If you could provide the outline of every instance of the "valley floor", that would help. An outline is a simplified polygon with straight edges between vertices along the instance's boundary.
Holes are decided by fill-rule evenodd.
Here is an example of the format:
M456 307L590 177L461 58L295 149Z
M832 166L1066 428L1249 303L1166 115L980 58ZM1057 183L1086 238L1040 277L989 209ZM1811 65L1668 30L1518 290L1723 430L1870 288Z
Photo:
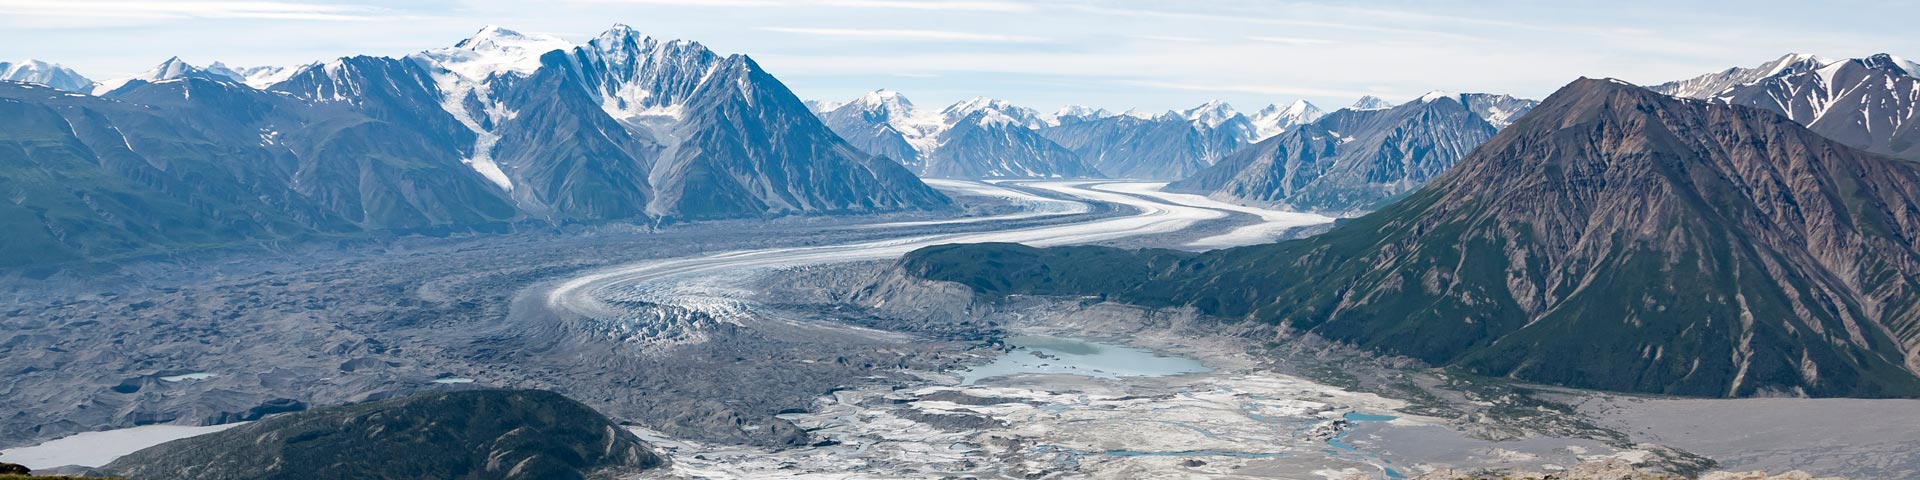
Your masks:
M1191 315L1074 299L1027 299L987 305L952 287L900 278L890 260L924 245L989 241L1199 249L1266 242L1330 218L1225 204L1202 197L1160 193L1155 183L1084 182L932 182L967 205L959 216L910 215L711 223L647 232L617 229L300 251L269 262L250 257L122 267L113 284L71 279L14 282L5 295L0 412L0 459L41 468L111 457L112 452L74 452L75 433L153 425L223 425L291 410L441 389L486 386L553 389L607 413L668 452L674 465L649 477L1138 477L1394 478L1444 467L1549 469L1607 457L1686 473L1708 467L1794 469L1859 478L1920 477L1920 454L1899 448L1920 440L1920 402L1792 399L1718 400L1653 399L1539 388L1468 378Z

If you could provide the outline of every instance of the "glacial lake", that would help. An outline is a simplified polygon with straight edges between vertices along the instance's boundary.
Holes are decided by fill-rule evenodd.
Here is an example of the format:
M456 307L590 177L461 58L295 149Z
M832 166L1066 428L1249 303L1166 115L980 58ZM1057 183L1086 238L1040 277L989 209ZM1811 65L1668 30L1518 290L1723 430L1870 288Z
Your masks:
M1062 374L1104 378L1162 376L1213 371L1195 359L1159 355L1149 350L1062 337L1042 336L1018 336L1005 339L1005 343L1016 348L988 364L971 368L961 372L963 385L971 385L982 379L1023 374Z

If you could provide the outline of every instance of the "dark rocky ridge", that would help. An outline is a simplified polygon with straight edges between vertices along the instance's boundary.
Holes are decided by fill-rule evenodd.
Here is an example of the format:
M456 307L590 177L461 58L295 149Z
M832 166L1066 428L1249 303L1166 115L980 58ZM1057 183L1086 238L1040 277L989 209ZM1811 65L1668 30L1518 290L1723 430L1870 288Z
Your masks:
M900 265L911 274L965 284L982 293L1094 295L1151 306L1190 306L1230 321L1258 321L1481 374L1578 387L1716 397L1772 395L1911 397L1920 393L1920 165L1855 150L1765 110L1675 99L1615 81L1583 79L1567 86L1423 190L1315 238L1199 254L1090 248L1034 249L1009 245L937 246L911 254Z
M288 414L210 434L173 441L126 455L101 469L112 474L141 479L398 479L429 478L499 479L578 479L604 470L633 471L659 466L664 462L641 440L591 409L559 394L532 390L479 390L437 393Z

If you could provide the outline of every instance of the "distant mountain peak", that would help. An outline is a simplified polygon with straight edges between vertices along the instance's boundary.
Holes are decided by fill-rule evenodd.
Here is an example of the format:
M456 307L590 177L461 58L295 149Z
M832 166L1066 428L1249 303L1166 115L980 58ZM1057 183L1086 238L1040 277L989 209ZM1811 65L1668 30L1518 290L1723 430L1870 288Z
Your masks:
M1320 118L1324 112L1317 106L1303 99L1298 99L1283 107L1271 104L1261 110L1250 119L1255 128L1255 140L1268 138L1300 125L1310 123Z
M430 59L439 66L470 80L479 80L495 74L509 72L526 74L538 69L540 56L551 51L573 48L573 44L557 37L539 34L524 34L495 25L489 25L468 38L457 43L452 47L429 50L417 55Z
M488 44L497 44L501 42L515 42L531 39L527 35L496 25L486 25L470 37L455 44L455 47L472 49L483 48Z
M1439 90L1435 90L1424 94L1415 100L1417 102L1430 102L1450 98L1456 98L1456 93Z
M1321 111L1319 107L1303 99L1297 99L1283 107L1274 104L1270 104L1259 112L1260 115L1274 114L1293 115L1309 112L1316 112Z
M85 92L91 90L93 81L62 65L34 59L26 59L19 62L8 62L0 61L0 80L41 84L58 89L75 92Z
M242 79L237 75L223 68L217 71L199 68L183 60L177 56L172 56L149 70L133 76L106 81L94 86L93 94L102 95L119 89L135 81L154 83L186 79L197 79L224 82L239 83Z
M641 35L635 28L623 23L616 22L609 27L609 29L602 33L600 37L607 37L624 36L629 37Z
M940 112L950 123L973 117L977 114L983 114L979 117L997 122L1008 121L1029 128L1039 128L1045 126L1047 122L1037 111L1015 105L1007 101L981 96L953 104Z
M1394 104L1379 97L1371 95L1366 95L1359 99L1348 108L1355 110L1375 110L1392 108Z
M1090 107L1083 105L1064 105L1053 113L1054 117L1058 118L1062 117L1099 118L1111 117L1115 115L1111 111L1101 108Z
M1120 115L1145 120L1153 120L1165 114L1163 113L1154 113L1135 107L1122 112Z
M162 80L178 78L200 70L177 56L172 56L157 66L143 74L142 78L153 80Z
M1239 115L1229 104L1220 100L1212 100L1203 104L1181 112L1182 117L1201 125L1211 128L1216 128Z
M1880 53L1861 59L1862 63L1869 68L1894 71L1913 77L1920 78L1920 65L1900 57L1885 53Z
M885 109L883 110L905 112L915 107L909 99L899 92L885 89L879 89L868 93L854 100L848 104L856 104L869 109Z

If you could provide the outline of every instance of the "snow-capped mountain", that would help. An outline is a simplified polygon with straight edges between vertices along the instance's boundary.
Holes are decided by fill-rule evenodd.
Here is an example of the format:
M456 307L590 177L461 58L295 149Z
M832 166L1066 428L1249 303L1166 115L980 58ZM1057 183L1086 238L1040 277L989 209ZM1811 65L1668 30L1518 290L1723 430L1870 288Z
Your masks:
M299 71L300 67L259 66L255 67L230 67L221 62L216 61L205 68L208 72L227 77L234 81L259 89L264 89L287 79Z
M66 67L37 60L30 59L18 62L0 62L0 81L9 81L41 84L66 91L86 93L91 90L93 82L80 74Z
M1477 93L1465 93L1458 96L1459 100L1475 113L1497 128L1504 129L1539 105L1540 101L1499 94Z
M1304 100L1297 100L1283 107L1272 104L1268 105L1249 119L1256 128L1256 139L1263 139L1271 137L1301 124L1310 123L1325 114L1320 108L1313 104Z
M939 112L917 108L909 99L897 92L883 89L866 94L820 114L826 125L855 146L867 152L893 159L920 174L926 157L938 144L938 137L948 126L946 119Z
M619 26L581 45L491 27L453 46L400 58L356 55L283 70L193 66L175 58L141 74L99 87L100 96L63 94L29 83L0 82L1 140L16 135L61 139L58 148L26 153L51 178L64 178L0 205L0 218L43 219L3 228L34 246L30 261L53 261L156 248L366 232L502 231L522 223L661 222L708 218L887 211L944 207L949 201L893 161L862 152L831 132L789 90L747 56L721 56L694 42L656 40Z
M1467 98L1482 100L1496 96L1458 95L1436 92L1392 108L1341 109L1235 152L1202 171L1170 184L1167 190L1207 195L1227 201L1276 205L1291 209L1338 215L1349 215L1368 211L1420 186L1445 171L1497 132L1497 128L1468 105Z
M937 111L917 107L903 95L889 90L877 90L819 115L824 122L843 138L867 152L894 159L924 177L951 178L1031 178L1098 177L1100 172L1080 160L1073 152L1040 135L1036 130L1052 123L1054 119L1030 109L999 100L982 97L959 102Z
M1180 116L1199 125L1211 128L1217 128L1235 118L1242 116L1226 103L1216 99L1195 107L1180 112Z
M1848 145L1874 152L1920 161L1920 64L1887 54L1851 59L1831 59L1794 53L1755 68L1737 68L1719 73L1651 87L1655 91L1672 95L1767 109L1783 114L1816 132Z
M1833 63L1833 60L1815 55L1793 53L1753 68L1735 67L1723 71L1653 86L1648 88L1660 93L1684 98L1709 99L1733 87L1753 84L1767 78L1782 75L1816 70L1823 66Z
M194 79L237 83L241 81L227 72L218 72L200 68L186 62L176 56L169 59L142 73L127 77L113 79L94 85L91 93L95 95L107 95L131 86L175 80Z
M1093 120L1114 116L1114 113L1105 109L1090 107L1082 105L1066 105L1055 111L1052 115L1051 127L1080 121Z
M941 111L941 115L951 124L974 114L985 114L992 122L1009 122L1030 129L1041 128L1051 123L1047 117L1034 109L1014 105L1006 101L984 97L975 97L952 105Z
M720 56L695 41L654 39L624 25L617 25L583 45L572 45L555 38L490 27L450 48L437 49L408 57L427 67L442 92L442 106L476 134L467 164L512 193L516 203L532 211L550 211L596 218L699 218L755 215L893 210L943 205L946 200L892 162L868 156L833 134L788 90L745 55Z
M1360 98L1353 104L1346 108L1354 110L1374 110L1389 109L1395 106L1392 102L1387 101L1377 96L1368 95Z

